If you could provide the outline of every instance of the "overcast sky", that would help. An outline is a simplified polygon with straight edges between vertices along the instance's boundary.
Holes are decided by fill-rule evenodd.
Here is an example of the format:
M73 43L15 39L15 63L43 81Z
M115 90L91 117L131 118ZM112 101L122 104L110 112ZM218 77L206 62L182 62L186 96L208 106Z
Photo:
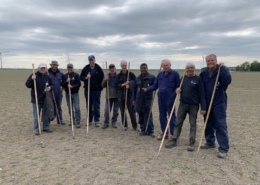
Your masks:
M141 63L146 62L150 68L159 68L161 59L167 58L171 60L173 68L183 68L187 62L193 62L198 69L203 66L203 55L214 53L218 56L218 60L229 66L235 66L246 61L260 60L260 0L254 0L159 0L91 0L1 0L0 7L0 50L3 60L3 67L9 67L30 68L32 63L36 65L43 63L49 64L52 60L57 60L62 68L66 68L67 53L76 68L82 68L88 63L87 56L91 54L95 55L97 61L102 67L102 62L114 63L119 69L119 61L124 59L130 62L131 68L138 68Z

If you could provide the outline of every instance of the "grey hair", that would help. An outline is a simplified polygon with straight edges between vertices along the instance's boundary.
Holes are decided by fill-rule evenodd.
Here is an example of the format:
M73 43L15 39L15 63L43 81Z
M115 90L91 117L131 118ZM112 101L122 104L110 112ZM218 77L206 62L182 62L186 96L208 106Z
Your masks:
M163 61L162 59L161 65L163 62L167 62L170 66L171 65L171 61L169 59L165 59Z
M127 65L127 61L125 60L121 60L120 65L123 65L121 64L126 63Z
M186 65L186 69L188 66L194 67L195 69L195 65L192 63L187 63Z
M214 54L210 54L206 56L206 60L207 58L208 57L214 57L217 61L217 56Z

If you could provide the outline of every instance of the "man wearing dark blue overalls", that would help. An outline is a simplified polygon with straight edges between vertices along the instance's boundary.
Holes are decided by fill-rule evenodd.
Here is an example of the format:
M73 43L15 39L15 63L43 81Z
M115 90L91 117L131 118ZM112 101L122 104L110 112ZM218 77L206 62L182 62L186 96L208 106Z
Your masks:
M148 70L147 64L143 63L140 67L141 73L136 79L133 86L132 100L133 104L135 107L135 109L139 116L140 131L139 135L141 136L148 135L154 138L154 128L152 112L149 119L149 121L147 131L148 132L145 132L150 111L152 102L153 94L152 92L145 92L141 89L151 86L153 84L155 80L155 76L151 74L149 74L147 70Z
M229 149L229 143L227 125L226 120L227 98L226 89L227 91L228 86L231 82L231 76L228 69L222 64L224 63L217 64L217 57L214 53L206 57L206 61L207 67L201 72L200 77L202 78L204 86L206 97L206 106L208 110L213 91L219 67L221 67L217 86L208 121L205 132L206 143L200 148L203 149L215 148L215 134L216 132L216 137L219 145L217 157L221 158L225 158Z
M52 61L50 65L51 65L51 68L48 69L48 73L52 81L53 85L53 90L55 98L56 104L57 104L58 112L57 117L56 115L57 124L60 124L65 125L65 123L63 121L61 105L62 104L62 100L63 94L62 96L63 89L61 85L63 76L64 74L58 69L58 65L59 66L57 61Z
M176 92L177 87L179 87L180 78L179 73L171 69L171 64L170 60L166 59L165 58L162 62L163 71L159 73L153 85L147 88L142 89L146 92L147 91L153 91L159 88L158 93L158 99L159 111L160 115L159 117L161 126L161 130L162 132L158 138L156 139L161 140L165 131L167 123L167 114L170 115L172 108L176 96ZM174 126L176 121L175 111L170 122L170 134L173 135ZM168 134L167 132L166 139L168 138Z
M85 82L84 83L85 92L86 106L88 105L88 101L87 103L88 97L88 83L90 78L90 100L89 104L90 110L88 110L89 112L89 125L91 125L94 118L95 126L98 127L101 125L99 124L100 118L100 100L102 88L101 84L103 80L104 76L103 70L102 69L99 65L95 63L95 56L93 55L88 56L89 64L85 66L82 70L80 77L81 81Z

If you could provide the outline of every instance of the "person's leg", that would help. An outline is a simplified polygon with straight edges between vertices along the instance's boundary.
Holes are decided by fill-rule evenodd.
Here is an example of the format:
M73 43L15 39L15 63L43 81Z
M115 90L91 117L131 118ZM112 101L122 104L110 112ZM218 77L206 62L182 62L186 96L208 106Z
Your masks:
M60 119L61 123L63 121L62 114L61 101L62 103L62 93L58 94L56 94L55 97L58 110L58 114L57 114L56 118L58 125L59 123L60 125L59 120L60 117ZM58 117L58 115L59 114L59 118Z
M212 113L214 124L216 131L216 136L219 146L218 151L219 149L219 152L227 153L229 150L229 143L228 132L226 120L226 106L224 105L222 105L218 107L212 107Z
M70 114L70 105L69 94L66 93L66 101L68 109L68 110L69 116ZM71 117L72 116L70 116L70 117Z
M39 133L38 123L38 119L37 114L36 104L32 103L33 113L33 118L34 132L35 134Z
M110 99L111 108L110 106L111 110L112 109L112 105L113 105L113 109L112 124L116 125L114 124L116 124L119 113L118 114L119 108L118 98L112 98L114 99Z
M127 101L127 107L130 117L133 129L136 130L137 129L137 125L135 113L132 103L130 97Z
M188 114L189 114L190 130L190 142L191 140L194 144L196 142L196 138L197 122L197 114L198 116L199 105L190 105L189 108Z
M150 109L152 109L151 105L152 101L152 99L146 99L146 106L144 118L144 124L145 128L144 129L146 129L146 126L147 128L147 132L145 133L148 135L152 135L150 136L154 135L154 128L153 119L153 115L151 111L151 115L150 113ZM147 120L148 122L149 113L150 115L150 119L149 117L148 128L147 125Z
M77 93L73 94L72 95L72 100L73 100L72 102L74 107L74 111L73 111L75 116L75 120L77 124L80 124L81 118L80 105L79 98L79 94Z
M187 113L187 106L189 106L180 102L178 109L177 118L176 123L174 128L173 139L178 140L179 137L181 133L184 120L185 120Z
M205 130L205 136L206 142L202 147L201 145L201 149L203 149L214 148L215 146L215 133L214 135L215 131L213 118L212 113L212 111L209 116L207 124ZM204 122L206 118L206 117L205 115L204 118Z
M161 128L162 133L161 136L160 136L156 139L160 140L162 138L162 134L165 132L167 121L167 112L166 103L168 103L164 101L164 94L163 94L159 92L158 97L158 101L159 113L159 117ZM166 134L168 138L168 131Z
M119 98L118 101L120 109L121 114L121 118L122 124L124 127L128 127L127 118L125 111L125 100L121 98ZM125 125L124 122L124 118L125 120Z
M93 120L92 107L91 94L92 96L91 90L90 92L90 96L89 100L90 98L89 105L89 111L88 108L88 90L86 87L84 93L85 94L86 104L86 108L88 112L89 118L89 122L90 126Z
M176 117L175 108L174 111L172 115L172 117L170 121L170 135L172 135L172 137L174 133L173 133L176 121ZM171 103L167 105L167 111L169 118L173 107L173 103Z
M108 105L109 107L108 103L108 99L106 98L105 104L104 115L104 119L105 117L104 121L104 125L108 125L110 120L109 119L109 109ZM111 101L110 99L110 103L111 105Z
M100 120L100 103L101 91L97 91L99 90L95 91L92 91L92 95L93 109L93 114L95 123L98 123Z

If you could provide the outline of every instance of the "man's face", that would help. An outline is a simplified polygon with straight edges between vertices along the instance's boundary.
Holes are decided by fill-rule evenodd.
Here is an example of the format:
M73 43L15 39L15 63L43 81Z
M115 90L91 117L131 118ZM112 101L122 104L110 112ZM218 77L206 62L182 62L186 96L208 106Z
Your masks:
M89 61L89 65L92 67L96 66L95 65L95 59L90 59Z
M128 63L124 62L122 63L121 64L121 68L123 71L127 70L127 64Z
M40 68L38 68L38 71L42 74L44 74L46 72L46 68L44 67Z
M51 64L51 69L53 70L57 70L58 69L58 65L54 64Z
M73 67L67 67L68 73L72 73L73 71Z
M170 71L170 68L171 66L169 62L164 61L162 64L163 70L166 72Z
M148 71L147 66L141 66L140 68L141 74L147 74L147 69Z
M211 69L215 69L217 65L217 61L215 57L213 56L208 56L210 57L206 57L206 63L208 68Z
M114 72L115 74L116 68L115 67L109 67L109 72L113 74Z
M187 66L186 68L186 72L188 76L193 76L194 74L195 69L194 66Z

